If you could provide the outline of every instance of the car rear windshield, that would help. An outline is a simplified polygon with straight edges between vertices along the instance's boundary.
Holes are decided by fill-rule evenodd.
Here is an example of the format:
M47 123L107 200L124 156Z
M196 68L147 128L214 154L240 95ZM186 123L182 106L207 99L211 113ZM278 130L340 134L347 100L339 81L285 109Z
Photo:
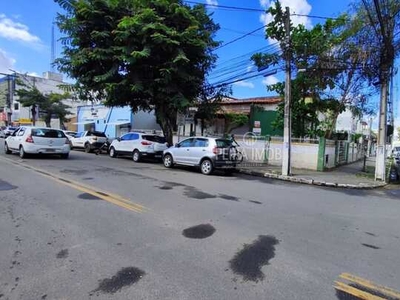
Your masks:
M93 132L88 132L88 136L93 136L102 137L106 137L105 133L103 132L95 131L91 131Z
M228 148L232 145L232 141L225 139L218 139L216 140L217 148Z
M166 143L166 141L165 137L154 135L144 135L141 137L145 140L158 143Z
M53 129L47 129L43 128L41 129L32 129L31 135L34 137L51 138L64 138L66 137L64 133L61 131Z

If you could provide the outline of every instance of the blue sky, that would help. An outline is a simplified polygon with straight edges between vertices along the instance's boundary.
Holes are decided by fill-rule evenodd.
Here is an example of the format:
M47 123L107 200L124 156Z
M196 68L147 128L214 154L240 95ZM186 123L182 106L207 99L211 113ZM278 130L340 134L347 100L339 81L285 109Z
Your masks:
M33 1L21 0L3 1L0 10L0 72L9 73L10 68L21 72L40 75L44 72L50 70L51 50L51 33L52 23L57 13L61 9L51 0L37 0ZM214 83L225 80L233 75L244 73L253 70L248 55L237 59L244 54L269 46L270 42L265 39L262 29L243 39L223 47L217 51L219 58L216 69L210 76L210 81ZM213 13L214 21L220 24L221 28L217 35L216 39L224 43L228 42L262 26L269 18L261 12L235 11L236 10L209 7L209 11ZM283 6L289 6L292 13L331 17L335 17L347 10L351 2L350 0L323 1L319 0L281 0ZM235 83L233 87L233 96L238 98L257 97L269 95L266 89L266 84L281 80L283 73L281 72L265 78L259 77ZM204 3L221 5L264 9L271 5L271 0L192 0ZM296 24L301 23L311 27L322 20L314 18L292 16L292 21ZM60 53L61 45L56 43L56 54ZM56 28L56 37L60 36ZM237 73L231 73L233 69Z
M60 8L51 0L38 0L32 1L22 0L4 1L0 9L0 72L8 72L9 68L22 72L40 75L50 69L51 49L51 32L52 22ZM236 11L210 7L208 11L213 12L215 21L222 27L217 36L218 41L227 42L239 37L244 34L262 26L261 12ZM222 68L230 67L231 62L246 64L247 57L231 61L236 57L267 46L268 42L264 37L263 29L239 41L223 47L217 51L219 59L216 71L221 72ZM350 1L346 0L329 1L305 0L282 0L283 5L289 5L293 13L319 15L335 17L346 9ZM236 83L233 87L233 97L249 97L262 96L266 94L266 89L263 80L274 81L275 76L266 79L262 78ZM196 0L203 3L212 3L221 5L256 8L261 9L268 7L271 1L265 0ZM312 26L318 19L293 17L293 22L299 22ZM230 77L227 73L226 76L217 78L210 81L215 82ZM61 45L57 42L56 53L60 53ZM243 73L251 66L250 60L248 66L244 66ZM59 37L57 29L55 35Z

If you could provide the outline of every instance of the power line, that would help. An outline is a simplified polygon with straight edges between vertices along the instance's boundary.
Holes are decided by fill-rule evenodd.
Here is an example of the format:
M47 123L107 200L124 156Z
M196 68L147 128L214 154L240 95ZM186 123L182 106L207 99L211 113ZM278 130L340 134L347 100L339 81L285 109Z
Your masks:
M220 49L224 47L240 40L260 30L265 28L266 27L264 24L263 26L249 32L241 36L230 41L225 43L220 46L215 48L214 50L216 50Z
M246 32L240 31L233 29L222 27L219 29L223 30L228 31L239 34L246 34ZM252 34L252 36L257 37L265 37L265 35L259 34Z
M203 5L209 7L220 8L234 10L242 11L257 12L261 12L266 13L266 10L264 9L253 8L247 7L227 6L226 5L212 4L203 3L195 1L184 1L184 2L192 4ZM330 19L335 20L335 18L323 16L311 15L303 14L299 14L293 13L295 14L291 14L291 16L300 16L312 18L325 19Z
M253 8L239 7L233 6L229 6L214 4L210 4L193 1L185 1L186 3L202 5L211 7L220 8L224 8L228 9L245 11L258 12L264 12L265 14L265 10L261 9Z
M212 86L215 88L217 88L228 85L238 82L250 79L264 76L264 73L259 73L257 74L233 80L220 83L213 84ZM272 71L282 71L282 68L275 68L277 69L270 70L266 73L270 73Z
M219 66L223 65L227 63L231 63L234 60L248 56L252 55L259 52L265 51L268 49L273 48L279 44L279 42L275 42L275 43L263 47L249 52L245 54L235 57L228 59L224 61L220 62L218 66Z
M294 14L290 14L290 16L298 16L311 18L322 19L329 20L327 19L334 20L340 20L337 18L323 16L311 15L304 14L300 14L292 13Z

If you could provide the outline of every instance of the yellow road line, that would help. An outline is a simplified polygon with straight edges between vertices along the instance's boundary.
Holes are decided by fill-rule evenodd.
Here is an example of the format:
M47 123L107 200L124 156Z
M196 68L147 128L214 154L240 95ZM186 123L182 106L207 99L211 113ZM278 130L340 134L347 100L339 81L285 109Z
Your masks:
M357 284L365 287L369 289L374 290L381 293L387 296L400 299L400 293L390 288L384 286L378 285L370 281L348 273L342 273L339 277L341 278Z
M382 298L363 291L359 290L358 289L347 285L341 282L336 281L335 284L335 289L340 290L346 293L354 296L360 298L358 299L367 300L385 300L385 298Z
M118 195L98 190L95 190L92 188L69 179L64 178L55 174L42 170L38 168L23 164L23 163L12 160L11 159L3 158L3 160L16 164L23 168L31 170L43 176L53 180L57 182L70 187L77 190L90 194L101 199L124 208L138 213L142 212L147 209L139 204L133 202Z

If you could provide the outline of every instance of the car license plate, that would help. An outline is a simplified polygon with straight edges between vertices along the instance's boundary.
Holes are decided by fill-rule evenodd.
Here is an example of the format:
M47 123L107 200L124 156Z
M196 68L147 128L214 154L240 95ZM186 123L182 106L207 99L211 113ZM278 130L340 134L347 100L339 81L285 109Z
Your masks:
M55 152L55 149L46 149L46 152Z

